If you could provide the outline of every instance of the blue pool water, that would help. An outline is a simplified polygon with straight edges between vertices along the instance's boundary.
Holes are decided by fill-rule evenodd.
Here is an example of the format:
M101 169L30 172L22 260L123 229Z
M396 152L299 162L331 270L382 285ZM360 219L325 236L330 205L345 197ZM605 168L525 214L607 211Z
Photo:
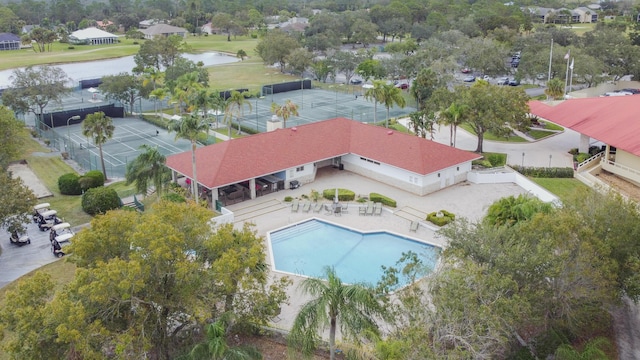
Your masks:
M303 222L269 233L269 241L271 248L275 270L301 275L316 277L321 277L324 266L333 266L343 283L353 283L364 282L374 285L379 281L383 274L381 266L396 266L396 262L401 258L403 252L413 251L418 254L421 260L430 268L434 267L441 248L383 231L377 232L363 233L314 219Z

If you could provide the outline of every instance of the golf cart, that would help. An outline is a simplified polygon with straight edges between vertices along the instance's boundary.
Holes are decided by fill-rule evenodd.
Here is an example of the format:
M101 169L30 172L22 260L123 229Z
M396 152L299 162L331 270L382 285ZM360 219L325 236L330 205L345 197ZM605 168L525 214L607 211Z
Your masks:
M71 238L75 235L71 229L70 224L65 222L55 225L51 228L51 232L50 239L53 238L52 242L55 241L59 243L69 242Z
M290 188L291 190L296 189L300 187L300 184L298 180L294 180L290 181Z
M58 241L54 239L52 242L51 247L53 255L59 258L65 255L65 254L62 250L62 248Z
M49 210L51 204L47 203L41 203L36 205L33 208L34 212L32 217L34 222L38 222L37 221L42 213Z
M10 238L9 239L11 243L20 247L32 243L27 233L25 228L20 224L16 224L9 227Z
M49 210L39 214L36 222L38 226L41 231L46 231L51 229L51 227L62 222L57 216L57 210Z

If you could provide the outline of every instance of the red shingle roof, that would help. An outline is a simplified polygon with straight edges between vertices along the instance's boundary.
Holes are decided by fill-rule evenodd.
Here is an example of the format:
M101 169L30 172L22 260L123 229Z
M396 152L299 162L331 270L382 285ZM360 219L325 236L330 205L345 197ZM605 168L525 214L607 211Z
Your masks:
M210 145L196 150L198 182L208 188L214 188L282 171L296 166L341 156L350 153L423 175L439 171L445 168L480 158L477 154L457 149L411 135L401 133L378 126L363 124L359 122L343 118L337 118L305 125L263 133ZM167 166L188 177L192 176L191 151L167 157Z
M640 157L640 118L638 117L640 108L640 95L631 95L628 96L588 98L572 99L564 101L554 106L551 106L539 101L534 101L529 103L531 113L535 115L600 141Z

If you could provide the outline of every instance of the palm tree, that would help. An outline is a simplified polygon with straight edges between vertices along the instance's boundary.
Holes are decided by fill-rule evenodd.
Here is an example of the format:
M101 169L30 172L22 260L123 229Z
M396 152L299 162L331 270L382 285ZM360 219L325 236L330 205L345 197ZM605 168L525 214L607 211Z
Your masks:
M287 100L284 105L279 105L274 102L271 105L271 112L277 116L283 118L283 128L286 128L286 122L288 118L292 115L299 116L298 110L298 106L290 100Z
M600 337L589 340L585 345L581 353L572 346L567 344L563 344L558 347L555 355L557 360L608 360L609 358L602 349L603 348L610 347L611 345L608 339Z
M169 125L169 132L176 132L176 139L181 138L191 141L192 163L192 170L193 174L192 189L193 199L197 200L198 196L197 189L198 185L196 163L196 148L198 135L202 132L208 130L208 124L201 121L199 116L191 114L178 121L172 120Z
M162 104L164 100L168 97L169 93L169 91L165 88L157 88L152 91L151 90L150 96L154 96L154 112L156 117L158 116L157 111L156 100L160 99L160 106L162 109Z
M234 114L238 122L238 134L240 134L241 128L241 119L243 116L243 110L245 105L248 105L250 111L252 110L252 106L249 100L245 96L245 94L235 90L230 92L230 96L227 100L225 111L225 120L228 124L229 138L231 138L231 124Z
M373 87L366 90L364 94L365 99L374 101L374 123L377 123L377 103L380 102L382 89L384 82L376 79L373 83Z
M194 102L196 95L204 86L199 82L198 71L193 72L184 74L177 78L173 93L173 99L181 105L181 113L183 108L187 111L192 111L194 108Z
M104 112L95 112L95 113L87 115L85 119L82 123L82 132L84 136L92 138L95 145L98 146L103 174L104 174L105 180L108 180L104 160L102 146L107 140L112 138L115 128L110 117L105 116Z
M401 89L397 87L393 84L383 84L379 99L380 102L385 105L387 113L385 125L388 129L389 123L390 111L390 107L397 105L403 108L406 106L406 101L403 96Z
M299 285L302 292L315 298L304 304L294 321L289 340L292 346L299 349L306 355L311 354L315 349L317 342L317 331L322 331L329 325L330 360L335 360L335 338L337 326L339 321L342 334L356 339L366 330L377 333L377 326L373 317L384 314L384 309L377 300L371 288L362 284L346 285L337 276L334 268L324 267L324 273L326 280L314 278L307 278Z
M442 111L441 115L444 119L444 123L450 126L450 146L455 147L456 142L457 128L463 121L465 113L468 108L464 105L453 102L448 108Z
M262 359L262 356L258 350L253 347L244 346L238 347L230 347L226 341L226 329L227 325L225 319L219 319L213 323L209 324L205 327L206 333L206 340L202 343L196 345L189 354L189 358L193 360L232 360L236 359L241 360Z
M425 110L414 112L409 114L410 121L409 124L412 129L416 135L425 139L427 134L430 134L430 139L433 140L434 139L435 127L436 122L432 112L427 113Z
M146 194L150 181L160 195L164 186L168 181L170 177L170 171L165 165L166 161L166 157L159 152L157 147L152 147L144 143L138 148L145 151L127 165L125 177L127 185L136 182L136 189L138 193Z
M554 100L561 99L563 96L565 91L563 82L560 79L554 78L547 82L547 87L545 90L545 94Z

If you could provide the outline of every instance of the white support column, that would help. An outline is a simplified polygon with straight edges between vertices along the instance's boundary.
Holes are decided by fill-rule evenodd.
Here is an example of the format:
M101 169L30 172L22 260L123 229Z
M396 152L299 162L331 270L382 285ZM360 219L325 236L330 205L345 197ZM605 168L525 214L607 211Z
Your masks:
M580 140L579 147L578 149L580 153L588 153L589 149L590 137L583 134L580 135Z
M256 183L255 178L251 178L249 182L250 194L251 199L255 199L256 197Z

